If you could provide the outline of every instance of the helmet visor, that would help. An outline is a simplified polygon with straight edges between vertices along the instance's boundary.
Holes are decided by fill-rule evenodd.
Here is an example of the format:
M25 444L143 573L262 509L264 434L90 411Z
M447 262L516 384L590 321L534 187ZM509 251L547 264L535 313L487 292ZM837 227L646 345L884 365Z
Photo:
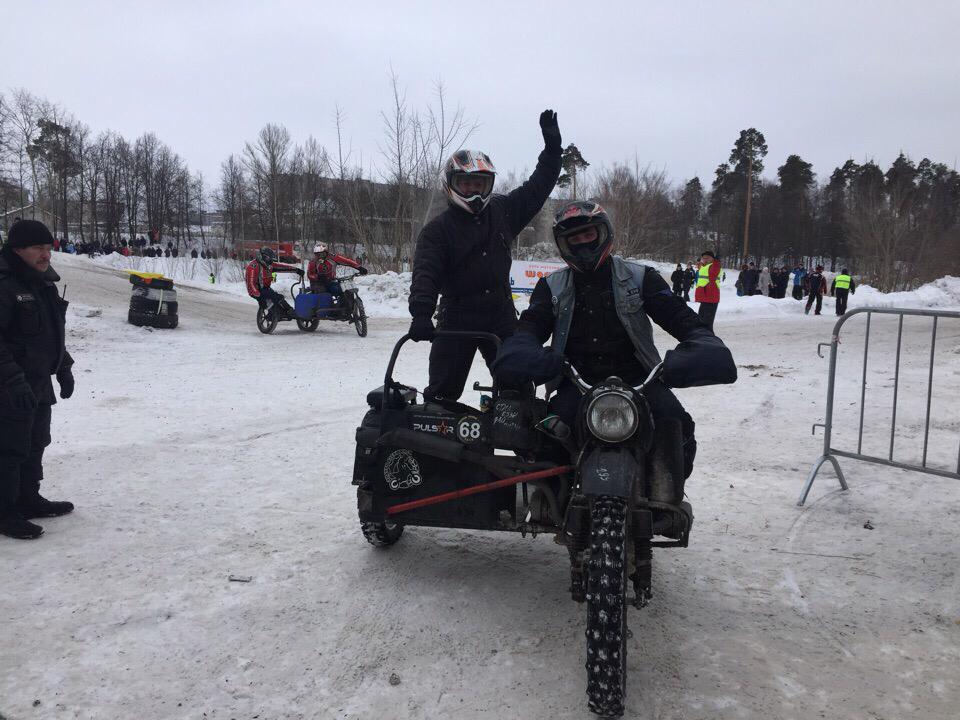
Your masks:
M475 197L486 198L492 191L494 183L494 175L487 173L454 173L451 179L450 184L452 190L465 199L470 199Z

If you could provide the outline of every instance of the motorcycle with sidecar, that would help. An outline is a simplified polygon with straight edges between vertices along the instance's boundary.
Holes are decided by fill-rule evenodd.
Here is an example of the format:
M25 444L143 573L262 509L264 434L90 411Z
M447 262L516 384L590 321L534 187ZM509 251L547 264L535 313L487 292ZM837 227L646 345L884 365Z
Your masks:
M360 529L370 545L387 548L400 540L406 527L418 526L552 534L569 551L571 599L586 605L586 689L590 710L603 717L621 716L626 689L627 607L643 608L652 597L652 549L687 546L693 519L691 504L683 501L682 432L679 421L654 423L644 391L661 373L662 363L653 369L644 383L633 388L614 376L594 385L585 382L568 362L563 373L582 392L576 429L566 437L554 428L546 400L536 397L532 384L526 389L502 389L495 378L490 387L473 387L489 394L479 408L448 400L418 397L417 390L392 378L399 353L409 337L405 335L396 343L387 366L383 385L367 394L368 410L357 430L353 483L357 488ZM438 330L437 336L464 337L500 344L496 335Z
M292 271L299 275L299 280L291 288L291 297L295 303L288 311L272 303L264 303L257 310L257 326L262 333L269 334L275 330L279 322L294 320L301 331L308 332L315 332L322 320L348 322L354 326L358 335L364 338L367 334L367 318L363 302L352 280L360 273L352 273L336 279L341 291L339 295L327 292L312 292L304 285L303 270L298 268Z

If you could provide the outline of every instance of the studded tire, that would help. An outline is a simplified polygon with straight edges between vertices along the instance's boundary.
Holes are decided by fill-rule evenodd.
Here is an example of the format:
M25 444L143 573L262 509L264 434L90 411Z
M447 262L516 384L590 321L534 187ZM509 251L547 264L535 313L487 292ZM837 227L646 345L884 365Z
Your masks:
M626 690L627 592L627 548L626 501L621 498L603 496L594 500L591 510L591 526L586 594L587 616L587 659L586 663L588 704L591 711L602 717L615 718L623 715Z
M388 522L381 523L361 521L361 529L366 540L372 545L376 547L387 547L391 546L397 542L403 534L404 526L400 524Z

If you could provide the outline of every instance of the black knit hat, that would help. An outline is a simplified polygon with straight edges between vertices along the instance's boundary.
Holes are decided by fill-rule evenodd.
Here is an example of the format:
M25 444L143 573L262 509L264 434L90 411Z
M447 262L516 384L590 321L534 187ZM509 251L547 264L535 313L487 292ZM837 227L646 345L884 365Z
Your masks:
M53 245L54 239L47 227L42 222L35 220L18 220L10 226L5 246L13 249L41 245Z
M701 256L706 255L710 256L716 260L717 258L716 254L711 250L704 250L701 254Z

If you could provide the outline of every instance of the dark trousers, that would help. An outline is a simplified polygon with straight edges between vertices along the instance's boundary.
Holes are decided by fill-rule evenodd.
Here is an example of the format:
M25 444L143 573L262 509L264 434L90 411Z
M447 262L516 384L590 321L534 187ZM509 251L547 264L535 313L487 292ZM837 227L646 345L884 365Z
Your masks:
M801 301L803 298L803 290L802 286L798 285L793 285L792 296L795 300Z
M489 367L496 357L498 348L492 341L466 338L441 337L433 339L429 360L429 383L423 394L427 396L455 400L460 398L476 353L478 349ZM480 332L491 333L504 340L513 334L517 323L516 313L511 300L495 307L490 314L482 315L471 309L465 312L441 306L437 330Z
M682 287L679 283L675 283L673 286L673 294L678 297L682 296L683 292Z
M815 314L820 316L822 308L822 293L811 293L808 297L806 305L805 312L809 313L812 305L816 302L816 307Z
M690 302L690 286L687 286L682 289L683 294L683 298L685 302Z
M0 389L0 509L8 508L16 504L18 500L34 498L38 495L43 474L42 461L44 450L50 443L51 405L39 405L34 411L24 412L10 408L7 393Z
M668 418L679 420L681 424L683 437L684 479L691 474L696 453L695 424L692 418L669 388L659 382L653 382L644 393L649 403L655 423L659 420ZM549 410L557 415L572 429L577 428L577 415L582 396L581 392L566 378L560 385L549 403Z
M310 293L329 293L335 297L340 297L342 294L342 288L338 280L334 279L329 281L321 280L316 280L310 281Z
M272 302L275 304L280 304L284 302L284 298L281 294L269 287L264 287L260 289L260 295L257 299L261 305L265 305L266 302Z
M846 313L849 294L849 289L835 289L836 303L836 315L840 316Z
M712 303L700 302L698 310L698 314L702 322L712 331L715 318L718 306L718 303Z

